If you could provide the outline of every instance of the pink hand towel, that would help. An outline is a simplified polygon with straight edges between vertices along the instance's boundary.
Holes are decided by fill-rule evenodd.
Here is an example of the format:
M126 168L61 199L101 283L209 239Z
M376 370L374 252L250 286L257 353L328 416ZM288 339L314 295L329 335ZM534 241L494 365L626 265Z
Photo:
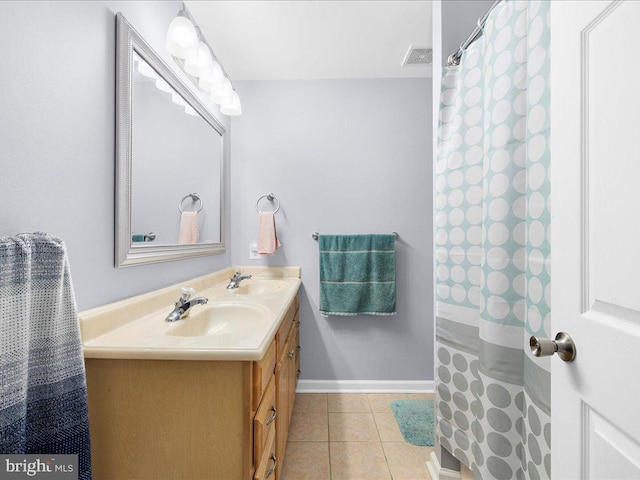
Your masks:
M180 223L178 239L178 244L189 244L198 243L199 238L199 225L197 212L193 212L182 212L180 220Z
M259 212L258 221L258 253L262 255L274 255L276 249L281 246L277 236L275 224L275 216L273 212Z

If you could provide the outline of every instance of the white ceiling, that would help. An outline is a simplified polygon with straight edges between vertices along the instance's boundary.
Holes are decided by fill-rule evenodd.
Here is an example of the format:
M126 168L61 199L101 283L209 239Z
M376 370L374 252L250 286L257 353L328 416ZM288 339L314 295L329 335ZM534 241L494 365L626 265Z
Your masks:
M346 1L342 0L286 1L193 1L184 1L212 48L233 80L266 80L423 77L431 76L431 66L400 66L410 45L431 47L431 1Z

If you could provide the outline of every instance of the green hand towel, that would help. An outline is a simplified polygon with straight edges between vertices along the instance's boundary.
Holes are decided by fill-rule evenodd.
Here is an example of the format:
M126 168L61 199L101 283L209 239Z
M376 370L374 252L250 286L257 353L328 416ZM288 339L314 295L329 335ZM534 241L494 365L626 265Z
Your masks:
M322 315L354 316L359 315L392 315L396 313L395 276L395 235L390 234L376 235L319 235L320 263L320 311Z

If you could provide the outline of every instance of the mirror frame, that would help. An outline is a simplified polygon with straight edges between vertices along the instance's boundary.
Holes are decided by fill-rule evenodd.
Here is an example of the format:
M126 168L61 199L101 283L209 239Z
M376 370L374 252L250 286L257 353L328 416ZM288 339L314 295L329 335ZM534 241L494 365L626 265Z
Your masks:
M225 253L225 141L226 129L211 113L186 85L160 57L126 19L120 11L116 16L117 37L116 48L116 103L116 174L115 197L115 264L117 268L136 265L153 263ZM145 244L133 246L131 221L132 191L131 181L133 142L133 84L133 55L134 51L152 67L176 92L182 96L221 137L220 194L220 243L176 244L159 245Z

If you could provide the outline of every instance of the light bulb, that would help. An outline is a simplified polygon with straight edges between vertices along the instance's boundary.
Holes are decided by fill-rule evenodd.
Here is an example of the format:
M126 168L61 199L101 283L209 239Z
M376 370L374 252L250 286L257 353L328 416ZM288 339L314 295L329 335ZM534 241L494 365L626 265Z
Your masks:
M233 116L241 115L242 111L239 96L235 90L234 90L232 94L232 100L229 102L222 105L220 109L221 113L226 115Z
M176 104L184 107L188 105L187 104L185 100L176 92L173 92L172 95L172 101Z
M199 87L204 91L210 93L215 89L222 83L224 79L224 75L222 69L218 63L212 60L212 67L210 75L200 77L199 82Z
M199 42L199 48L198 55L196 58L185 60L184 67L185 72L197 77L205 77L211 75L213 72L213 60L209 48L204 42Z
M173 88L163 79L159 77L156 80L155 85L158 89L166 93L168 93L173 94L174 92Z
M144 61L142 59L138 59L138 72L142 75L149 78L153 79L157 79L158 75L154 69Z
M211 85L207 85L211 88L209 89L210 93L210 98L213 102L214 97L217 100L220 95L220 92L224 90L224 78L219 81L220 82L212 83ZM214 103L222 103L218 101L217 101Z
M188 18L181 16L177 16L170 23L166 39L166 49L174 56L183 59L188 59L197 58L199 51L199 40L194 25Z
M233 92L233 88L231 83L229 79L225 77L220 87L213 91L210 97L213 102L217 104L229 104L232 100Z

